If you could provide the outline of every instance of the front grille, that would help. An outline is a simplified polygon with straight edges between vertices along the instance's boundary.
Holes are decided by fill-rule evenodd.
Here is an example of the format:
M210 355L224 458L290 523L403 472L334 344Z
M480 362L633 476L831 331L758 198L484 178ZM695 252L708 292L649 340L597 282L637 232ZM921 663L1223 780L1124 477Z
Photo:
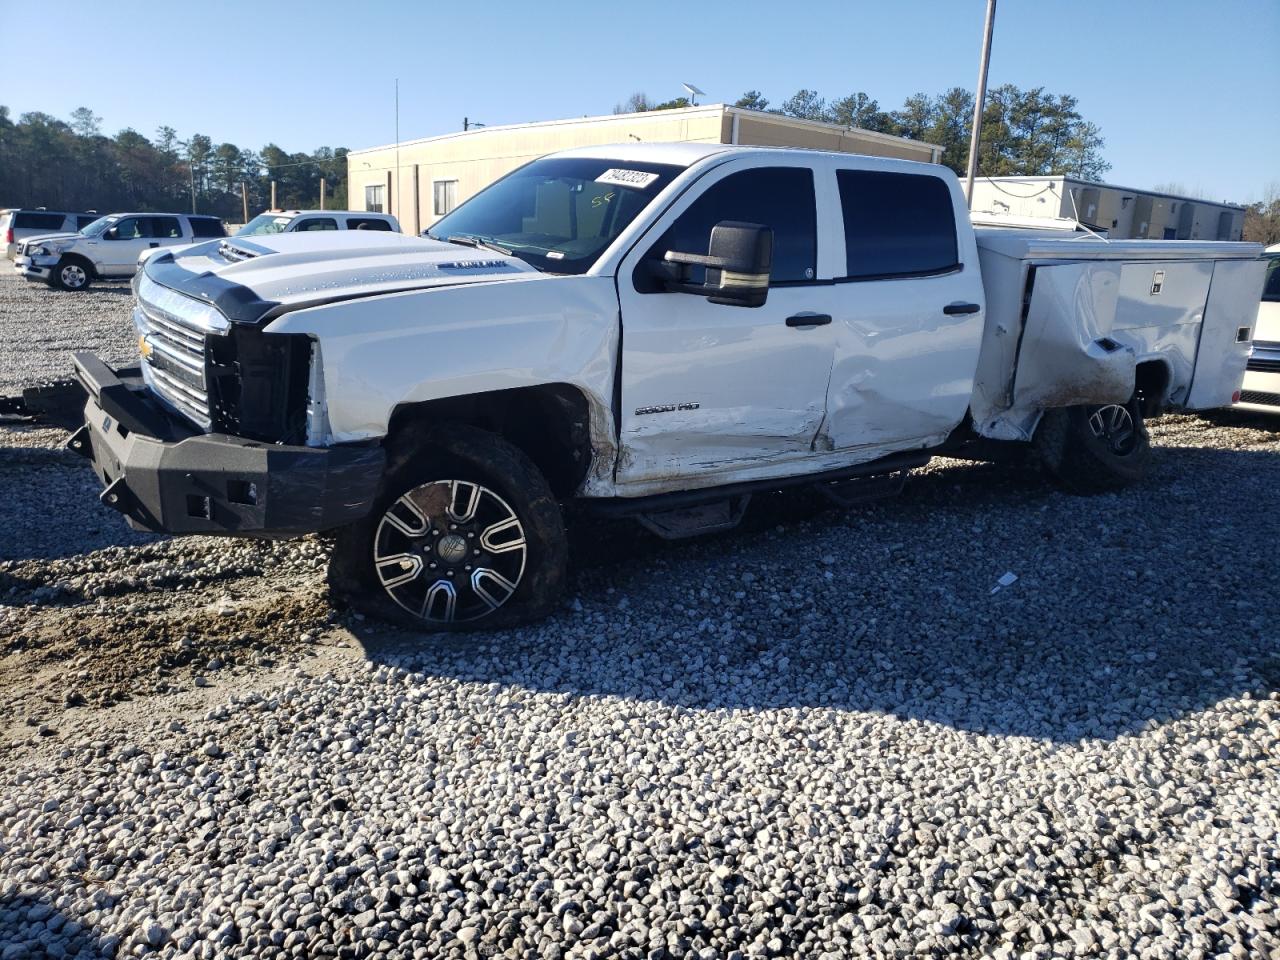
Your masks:
M152 303L138 299L138 325L146 339L145 370L155 392L178 411L206 431L211 428L212 420L208 391L205 333Z
M1280 359L1270 358L1254 357L1248 358L1246 371L1273 373L1280 373Z
M1280 394L1260 391L1244 390L1241 393L1239 402L1269 406L1274 406L1280 409Z

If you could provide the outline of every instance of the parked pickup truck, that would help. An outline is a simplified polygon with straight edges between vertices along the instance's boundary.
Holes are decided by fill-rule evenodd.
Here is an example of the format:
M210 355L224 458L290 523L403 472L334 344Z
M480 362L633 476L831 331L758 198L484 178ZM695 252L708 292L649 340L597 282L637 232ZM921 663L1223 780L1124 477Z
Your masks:
M1144 419L1169 408L1200 409L1231 404L1241 382L1264 269L1255 244L1103 240L1014 230L974 233L956 177L944 167L840 154L728 146L638 144L578 149L530 162L436 222L428 239L355 231L248 238L266 257L235 238L153 256L135 283L141 367L115 372L89 353L75 358L86 391L85 424L68 443L93 461L106 502L142 530L280 537L327 531L335 538L329 578L335 594L362 608L430 630L509 624L550 611L565 579L567 548L561 504L636 518L661 536L676 537L733 526L753 492L811 483L841 503L896 492L907 472L939 454L984 459L1029 446L1062 485L1087 493L1139 480L1151 459Z
M224 223L217 217L191 214L121 213L97 218L76 233L56 233L29 237L17 246L15 268L25 279L42 282L69 291L87 290L94 279L128 278L135 275L143 252L189 244L205 239L225 237Z

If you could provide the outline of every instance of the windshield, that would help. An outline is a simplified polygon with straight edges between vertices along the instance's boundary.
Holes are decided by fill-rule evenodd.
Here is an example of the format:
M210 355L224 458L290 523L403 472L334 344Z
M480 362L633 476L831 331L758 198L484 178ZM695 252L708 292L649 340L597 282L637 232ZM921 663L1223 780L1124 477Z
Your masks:
M545 158L528 164L484 190L436 222L424 235L439 240L457 239L473 245L486 243L507 250L544 272L583 274L607 247L683 168L675 165L631 161L579 158Z
M242 236L273 234L284 232L291 221L291 217L269 214L261 214L244 225L235 235Z
M82 236L95 237L99 236L115 222L119 218L112 216L105 216L94 220L79 231Z
M1261 299L1265 302L1280 302L1280 256L1269 257L1266 278L1264 284L1263 294Z

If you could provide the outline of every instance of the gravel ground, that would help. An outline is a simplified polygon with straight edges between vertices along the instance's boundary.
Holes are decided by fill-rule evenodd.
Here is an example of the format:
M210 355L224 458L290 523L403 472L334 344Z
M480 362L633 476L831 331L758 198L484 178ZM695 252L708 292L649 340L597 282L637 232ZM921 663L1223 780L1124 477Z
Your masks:
M0 396L13 394L41 379L72 376L71 354L78 350L92 350L111 362L136 360L136 345L130 318L132 294L129 283L118 281L95 282L88 291L78 293L54 290L42 283L31 283L12 272L12 262L0 257Z
M0 957L816 957L931 955L1280 958L1280 633L1268 562L1279 530L1267 511L1280 487L1280 423L1227 414L1157 421L1152 479L1125 493L1082 499L1057 493L1030 470L936 461L897 500L837 511L804 494L758 498L744 527L716 538L669 544L611 523L575 527L572 593L556 617L524 630L426 642L331 610L322 592L323 543L268 544L136 537L98 503L86 468L57 449L63 433L21 425L0 426L0 604ZM31 354L28 330L41 328L39 306L8 307L40 294L57 310L67 298L0 280L0 369L42 375L62 358ZM118 355L128 356L127 300L118 297L87 323L85 344L119 327ZM64 332L56 350L79 346L81 334ZM1006 570L1020 579L992 594Z

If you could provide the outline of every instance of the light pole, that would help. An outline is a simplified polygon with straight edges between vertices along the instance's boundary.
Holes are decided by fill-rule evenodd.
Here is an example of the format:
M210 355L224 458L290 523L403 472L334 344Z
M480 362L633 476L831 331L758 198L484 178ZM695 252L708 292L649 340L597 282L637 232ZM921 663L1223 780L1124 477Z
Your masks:
M191 146L192 140L184 142L179 141L179 145L183 147L186 151L189 171L192 214L197 214L197 209L194 171L194 164L191 152Z
M981 129L996 5L996 0L988 0L986 15L979 76L975 100L965 188L967 205L971 210L974 181L976 176Z

